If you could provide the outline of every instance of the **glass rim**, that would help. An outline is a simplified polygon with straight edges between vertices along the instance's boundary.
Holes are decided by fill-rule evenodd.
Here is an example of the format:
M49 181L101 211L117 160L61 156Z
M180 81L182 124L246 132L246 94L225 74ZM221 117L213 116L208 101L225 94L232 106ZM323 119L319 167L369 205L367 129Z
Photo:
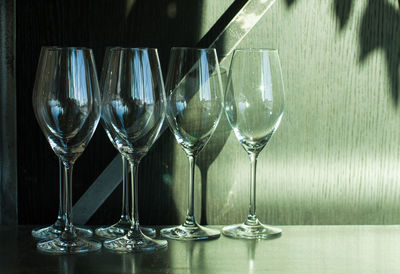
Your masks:
M117 46L113 47L106 47L106 51L123 51L121 50L128 51L147 51L145 50L152 51L158 51L158 49L157 48L149 47L124 47Z
M185 50L202 51L213 51L217 49L213 48L209 47L211 48L194 47L180 46L173 46L175 47L171 47L171 51L174 50Z
M88 51L92 51L92 49L91 48L83 47L78 47L70 46L66 47L54 46L42 46L41 49L44 50L54 51L69 50L77 50Z
M276 48L238 48L234 50L234 52L238 51L253 52L278 52L280 51Z

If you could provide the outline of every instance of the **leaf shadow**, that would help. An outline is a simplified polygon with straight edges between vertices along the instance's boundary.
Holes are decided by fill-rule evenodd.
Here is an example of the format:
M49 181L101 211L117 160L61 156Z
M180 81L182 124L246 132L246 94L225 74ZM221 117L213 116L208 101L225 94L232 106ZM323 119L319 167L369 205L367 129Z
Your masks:
M339 22L340 30L343 30L349 19L351 14L353 4L353 0L335 0L334 3L334 8L336 17Z
M366 58L376 50L382 50L385 55L387 72L390 83L390 92L393 104L397 108L399 99L399 88L400 48L400 13L399 8L400 4L400 0L397 1L399 6L391 4L386 0L368 0L367 6L361 18L361 25L358 31L360 47L360 52L358 60L359 64L365 62ZM333 0L333 7L340 31L344 30L350 19L355 1L353 0ZM285 0L286 6L290 8L299 0Z
M385 0L369 0L367 7L363 16L359 32L360 40L360 53L359 60L361 63L365 61L368 56L376 50L381 49L385 54L388 76L390 81L392 101L396 107L398 106L399 94L399 77L400 55L400 14L399 10Z

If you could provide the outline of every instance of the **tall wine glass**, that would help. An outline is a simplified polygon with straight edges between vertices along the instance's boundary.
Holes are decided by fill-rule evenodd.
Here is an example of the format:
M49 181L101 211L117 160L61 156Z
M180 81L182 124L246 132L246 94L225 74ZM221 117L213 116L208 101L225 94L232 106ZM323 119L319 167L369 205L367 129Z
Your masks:
M95 241L87 240L78 236L75 227L72 223L72 173L74 163L83 152L92 137L98 123L100 115L100 95L92 50L84 48L73 48L43 47L40 56L33 93L33 108L40 127L53 150L63 163L64 167L64 177L63 184L65 199L64 197L65 223L64 230L59 237L51 240L39 242L36 247L42 251L52 253L79 253L97 250L101 248L101 244Z
M265 238L280 237L282 229L264 225L260 222L256 216L256 164L258 156L280 124L284 109L284 88L278 50L258 49L239 49L234 51L230 68L227 87L225 97L225 111L229 122L238 140L247 153L250 159L250 196L249 211L247 219L243 224L240 224L224 227L222 231L224 235L236 238L256 238L260 239Z
M143 234L139 225L138 202L138 167L141 160L147 153L157 138L161 128L165 115L166 102L161 70L157 50L148 48L111 48L111 54L104 83L103 110L102 117L106 128L113 128L118 137L114 139L119 151L129 160L131 172L132 218L131 227L125 236L103 242L105 247L114 251L129 252L151 251L167 247L167 241L152 239Z
M129 163L127 159L121 153L122 167L122 208L120 218L114 225L100 227L95 230L95 234L100 237L108 239L113 239L125 235L129 230L132 224L129 212L130 205L131 201L130 197L129 176ZM104 92L105 84L105 80L107 77L109 61L110 61L112 50L115 47L107 47L103 62L102 70L99 82L101 94ZM123 145L124 140L120 138L115 130L111 125L106 123L102 117L101 119L101 123L110 141L118 151L118 143ZM141 227L142 232L148 236L153 237L156 235L155 229L147 227Z
M58 237L64 231L65 225L65 220L64 199L65 195L64 194L64 189L62 181L63 177L63 163L59 158L59 206L57 219L55 223L49 226L42 227L36 228L31 231L33 237L40 239L52 239ZM75 226L75 229L78 236L83 237L91 237L93 234L92 229Z
M188 203L185 221L181 226L161 230L161 235L168 238L180 240L201 240L217 238L221 235L219 231L200 226L196 221L194 215L194 180L195 158L208 141L214 132L221 117L223 96L222 93L222 85L218 61L215 49L177 48L172 48L171 51L166 84L166 89L168 94L167 103L167 117L170 128L176 139L188 157L190 168L190 172L188 190Z

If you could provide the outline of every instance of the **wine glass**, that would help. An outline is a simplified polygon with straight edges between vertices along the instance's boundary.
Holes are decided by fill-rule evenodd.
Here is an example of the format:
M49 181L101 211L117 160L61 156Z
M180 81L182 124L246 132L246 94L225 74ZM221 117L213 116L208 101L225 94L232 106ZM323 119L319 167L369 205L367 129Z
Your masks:
M256 216L256 166L257 158L259 154L268 142L278 127L282 118L284 109L284 88L278 51L273 49L236 49L233 55L229 73L227 87L225 95L225 111L229 122L238 140L247 153L250 159L250 197L249 212L246 221L242 224L227 226L223 228L222 233L227 236L237 238L260 239L267 238L280 237L282 229L264 225L260 222Z
M52 239L58 237L64 231L65 225L65 220L64 199L64 190L62 181L63 173L63 163L59 158L59 206L57 219L55 223L49 226L44 227L36 228L31 231L33 237L39 239ZM78 236L83 237L90 237L94 234L91 229L75 226L75 229Z
M106 128L113 128L118 137L114 139L119 151L129 160L131 175L132 210L131 215L133 219L129 230L124 236L104 242L104 247L115 251L130 252L151 251L167 247L167 241L152 239L143 234L139 225L138 204L138 167L141 160L147 153L157 138L164 120L166 103L164 88L157 49L143 48L113 48L111 53L104 82L103 95L103 109L102 118Z
M100 249L102 245L98 242L81 238L77 235L75 227L72 223L72 175L74 163L83 152L90 140L95 130L99 120L101 107L101 101L93 55L91 49L70 47L66 48L52 47L43 47L40 55L33 93L33 107L35 115L40 127L53 150L63 163L64 169L64 178L63 182L64 196L65 223L63 232L55 239L39 242L36 247L42 251L52 253L81 253Z
M121 153L122 167L122 209L120 218L114 225L100 227L95 230L95 234L100 237L108 239L113 239L125 235L129 230L132 224L129 212L130 203L131 203L130 199L129 178L129 162ZM105 82L112 50L115 47L107 47L103 62L102 70L99 82L100 90L102 94L104 92ZM117 143L121 144L125 142L119 137L117 133L112 126L106 123L103 118L100 119L101 123L110 141L117 150L119 149ZM155 229L147 227L141 227L142 232L148 236L153 237L156 235Z
M169 126L177 141L181 146L188 158L190 167L190 172L188 190L188 205L185 221L182 225L175 227L161 230L161 235L170 239L185 240L201 240L217 238L220 236L220 232L216 230L200 226L196 221L194 215L194 178L195 158L208 141L214 132L221 117L223 97L222 92L222 85L219 66L215 49L177 48L172 48L171 51L166 84L167 96L167 118Z

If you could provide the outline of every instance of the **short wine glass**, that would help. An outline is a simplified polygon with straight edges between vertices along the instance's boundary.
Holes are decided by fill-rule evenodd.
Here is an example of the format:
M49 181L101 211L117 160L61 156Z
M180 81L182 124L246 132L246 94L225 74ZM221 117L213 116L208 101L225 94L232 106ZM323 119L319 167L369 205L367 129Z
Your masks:
M142 233L139 223L138 204L138 167L141 160L147 153L157 138L164 120L165 114L166 102L161 70L157 50L148 48L113 48L111 52L103 89L103 107L102 118L106 128L113 128L117 135L116 144L120 152L128 159L131 171L132 211L132 221L130 229L124 236L104 242L104 247L118 252L136 252L157 250L167 247L167 241L152 239Z
M101 248L100 242L80 238L77 234L75 227L72 223L72 173L74 163L83 152L88 144L97 126L100 117L101 107L101 101L93 55L91 49L70 47L66 48L50 47L43 47L40 55L33 95L33 108L40 127L53 150L63 163L64 167L64 178L63 182L64 194L65 224L64 229L60 236L55 239L39 242L36 247L42 251L52 253L80 253L97 250Z
M227 226L223 228L222 233L227 236L237 238L258 239L280 237L282 229L262 224L258 219L256 215L256 166L257 158L259 154L268 142L278 127L282 118L284 109L284 88L278 51L273 49L238 49L234 51L230 67L224 104L227 117L230 124L238 140L247 153L250 159L250 195L249 212L246 221L242 224Z
M122 208L120 218L115 224L108 226L104 226L100 227L95 230L95 234L100 237L108 239L113 239L125 235L130 229L132 223L131 220L129 210L131 202L131 193L129 185L129 163L127 159L121 154L122 166ZM110 141L118 151L118 145L123 146L124 141L120 138L115 130L111 125L106 123L102 117L101 119L101 123ZM100 90L103 94L105 85L105 80L107 77L108 66L111 57L112 49L119 47L107 47L103 62L102 70L99 82ZM148 236L153 237L156 235L155 229L148 227L141 227L142 232Z
M221 116L223 99L222 90L222 85L218 60L215 49L177 48L172 48L171 51L166 84L167 96L167 118L169 126L177 141L181 146L189 160L190 170L188 190L188 200L187 211L185 221L182 225L161 230L161 235L170 239L185 240L202 240L218 238L220 235L220 231L200 226L196 221L194 214L194 180L195 158L208 141L214 132L219 122Z

